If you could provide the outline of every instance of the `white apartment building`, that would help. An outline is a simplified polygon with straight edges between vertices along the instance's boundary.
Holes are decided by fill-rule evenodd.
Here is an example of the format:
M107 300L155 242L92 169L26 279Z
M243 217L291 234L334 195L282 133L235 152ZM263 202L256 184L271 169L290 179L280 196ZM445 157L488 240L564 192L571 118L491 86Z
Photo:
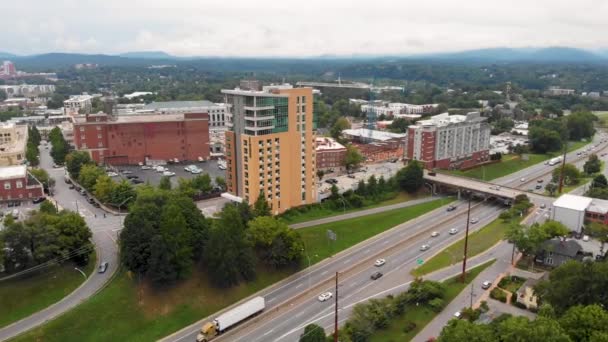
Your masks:
M92 109L92 96L87 94L81 95L75 95L70 97L69 99L64 101L64 111L65 115L74 116L82 113L89 114Z
M55 90L55 85L50 84L48 85L32 85L25 84L21 85L0 85L0 90L2 90L6 93L8 98L22 97L26 97L30 98L33 97L37 97L41 95L53 93Z

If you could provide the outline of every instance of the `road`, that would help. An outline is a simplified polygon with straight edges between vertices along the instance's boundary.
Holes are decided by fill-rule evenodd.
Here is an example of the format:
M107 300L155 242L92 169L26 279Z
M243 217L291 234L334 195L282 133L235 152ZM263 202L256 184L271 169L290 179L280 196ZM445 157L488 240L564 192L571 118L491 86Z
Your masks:
M332 302L319 302L316 297L321 293L328 291L333 292L333 275L337 272L342 272L340 284L344 284L340 292L341 306L351 304L379 288L390 287L401 284L404 278L410 279L409 271L416 266L416 259L426 259L450 244L463 237L466 220L466 204L459 201L457 211L448 212L443 207L396 227L322 262L291 277L286 281L261 291L258 295L265 296L267 307L264 314L243 324L239 328L216 339L218 341L254 341L297 340L299 329L293 329L332 309ZM487 205L482 203L472 209L472 217L478 217L480 222L471 226L471 231L476 230L495 219L504 207L500 204ZM197 323L165 339L167 341L194 341L201 324ZM385 276L376 281L370 280L370 274L380 269ZM388 262L380 268L373 267L373 262L378 258L385 258ZM446 232L451 228L458 228L459 232L452 236ZM432 247L426 251L419 251L422 244L428 244ZM439 237L430 238L431 231L440 231Z
M118 254L116 242L118 231L122 225L123 217L107 214L105 218L101 209L95 208L85 201L83 197L74 190L70 190L64 180L64 168L52 168L52 162L48 150L41 146L41 166L49 172L50 176L56 180L56 184L53 197L62 208L77 211L82 215L93 234L92 239L96 247L98 261L102 260L110 263L106 273L100 274L94 271L81 286L58 302L26 318L0 329L0 340L6 340L44 323L73 308L100 290L107 283L118 268Z
M341 323L348 318L349 310L354 304L373 296L386 295L392 291L402 292L411 280L409 273L418 258L426 258L461 237L462 231L455 238L445 234L447 229L456 225L456 222L441 223L447 213L442 208L411 222L403 224L387 232L293 276L288 280L264 290L257 294L265 297L268 307L264 314L242 324L237 328L216 339L218 341L297 341L300 334L306 324L316 322L326 327L331 325L333 307L330 302L319 303L315 296L326 291L334 292L331 277L336 271L341 271L340 288ZM552 167L541 163L493 181L493 183L514 188L527 189L539 179L543 179L544 185L549 180ZM195 339L200 321L164 339L166 341L190 341ZM477 229L497 216L501 208L485 205L475 209L473 216L482 217ZM377 281L371 281L368 276L374 271L373 260L378 257L385 257L389 261L382 267L385 275ZM428 233L432 230L442 231L441 237L432 242L431 250L421 253L418 248L423 243L429 240ZM577 164L582 164L586 158L577 155L578 150L568 154L566 158L568 162L578 160ZM460 204L458 213L452 213L454 221L459 220L461 229L466 220ZM549 207L553 199L540 196L533 196L536 205L545 204ZM541 221L545 219L546 210L538 210L532 216L534 221ZM493 252L489 251L479 256L479 259L487 258ZM604 150L608 144L604 143L593 152ZM601 138L599 134L595 137L593 144L598 145ZM216 314L203 320L211 320ZM509 263L511 250L509 246Z

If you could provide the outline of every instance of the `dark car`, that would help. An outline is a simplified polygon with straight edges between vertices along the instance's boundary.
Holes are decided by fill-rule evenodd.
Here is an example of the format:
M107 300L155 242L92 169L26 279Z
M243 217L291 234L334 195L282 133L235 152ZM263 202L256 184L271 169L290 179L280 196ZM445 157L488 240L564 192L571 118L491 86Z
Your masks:
M125 177L128 179L135 179L140 178L136 175L134 175L130 174Z
M82 196L86 196L87 195L86 190L82 189L80 189L79 192Z
M93 202L92 205L97 208L100 208L100 204L97 202Z
M447 211L454 211L457 207L453 205L451 205L447 207Z
M537 183L542 183L545 181L543 179L539 179L538 178Z
M542 188L542 185L538 184L535 186L535 190L536 189L538 190Z
M140 184L144 183L144 181L137 179L131 179L131 183L134 184Z
M72 184L70 184L69 187L69 189L75 189L75 186Z
M99 267L98 269L98 273L105 273L109 264L108 262L102 262Z
M44 197L41 197L37 198L32 201L34 203L32 204L37 204L42 202L45 201L46 198Z
M73 188L77 191L80 191L82 189L80 188L82 187L76 186Z
M95 203L95 201L93 197L89 197L87 201L91 204Z
M383 276L384 275L380 272L376 272L372 274L370 278L373 280L376 280Z

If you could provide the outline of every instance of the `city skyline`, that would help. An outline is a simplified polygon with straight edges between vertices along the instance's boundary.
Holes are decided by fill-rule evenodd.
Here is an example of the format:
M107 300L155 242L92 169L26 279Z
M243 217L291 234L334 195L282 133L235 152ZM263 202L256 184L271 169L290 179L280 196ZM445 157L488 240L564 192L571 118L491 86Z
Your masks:
M31 0L5 4L7 13L24 13L20 15L6 16L0 24L0 28L12 33L0 38L2 51L19 54L34 54L50 52L64 52L118 54L133 51L163 51L176 56L260 56L303 57L330 55L342 56L359 55L401 55L460 51L473 49L499 47L535 47L566 46L593 50L608 47L608 37L602 34L608 26L601 15L608 10L608 3L590 0L582 0L577 3L576 16L572 16L572 4L566 1L506 2L473 0L464 4L440 0L402 3L393 1L375 1L373 6L366 2L337 0L329 3L318 0L311 0L304 6L263 0L255 3L236 1L221 3L205 1L179 0L169 4L154 0L145 3L89 0L85 4L71 0L54 3L48 3Z

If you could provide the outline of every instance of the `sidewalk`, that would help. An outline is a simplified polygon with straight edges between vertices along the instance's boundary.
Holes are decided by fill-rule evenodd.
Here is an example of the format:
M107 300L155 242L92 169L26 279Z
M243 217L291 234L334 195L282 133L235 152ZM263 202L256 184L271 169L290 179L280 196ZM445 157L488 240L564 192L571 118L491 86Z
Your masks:
M322 224L340 221L348 219L355 218L388 211L401 208L405 208L419 204L429 202L441 198L446 198L442 197L432 196L434 197L427 197L420 199L412 200L390 205L373 208L349 213L303 222L289 225L290 228L295 229L305 228Z

